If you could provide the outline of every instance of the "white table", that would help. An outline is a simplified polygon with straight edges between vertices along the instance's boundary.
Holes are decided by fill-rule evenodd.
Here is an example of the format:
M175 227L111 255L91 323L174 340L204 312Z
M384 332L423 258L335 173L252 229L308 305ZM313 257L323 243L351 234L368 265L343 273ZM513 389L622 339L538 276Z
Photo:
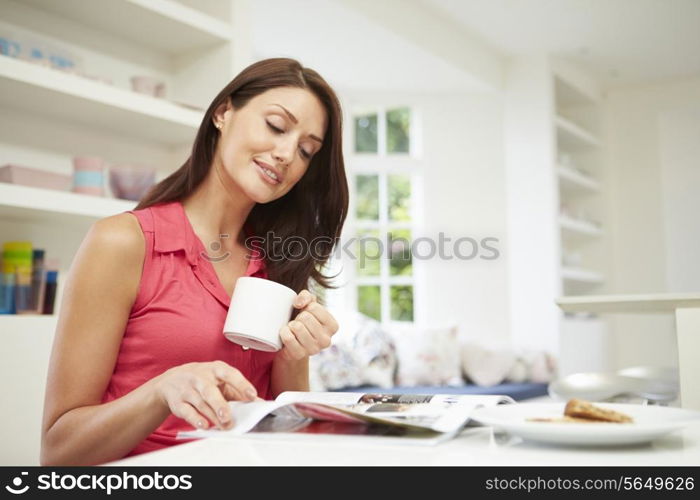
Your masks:
M700 410L700 293L695 293L681 294L614 295L600 296L579 296L563 297L557 300L557 304L566 312L615 313L675 313L679 361L679 371L681 398L681 406L690 409Z
M309 465L344 465L367 466L391 465L406 466L440 465L451 466L574 466L633 466L650 465L667 466L700 465L700 422L696 422L683 429L648 444L613 448L570 448L533 444L502 434L494 434L490 427L467 428L459 437L435 446L416 446L391 443L378 438L323 436L319 435L285 438L276 436L261 438L242 436L229 439L209 438L106 464L112 466L193 466L216 465L226 466Z

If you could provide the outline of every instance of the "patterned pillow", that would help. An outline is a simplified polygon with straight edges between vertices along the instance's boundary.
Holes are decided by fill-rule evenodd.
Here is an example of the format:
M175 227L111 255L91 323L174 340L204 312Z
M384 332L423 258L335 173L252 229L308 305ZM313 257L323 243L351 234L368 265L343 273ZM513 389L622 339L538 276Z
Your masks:
M333 344L315 356L310 357L310 388L312 391L335 390L347 387L354 387L363 385L362 372L360 365L353 352L344 346Z
M438 327L421 327L413 325L392 327L392 334L398 359L398 367L396 381L398 386L417 386L421 385L438 386L456 386L463 385L459 354L459 346L456 326L442 328Z
M382 329L380 323L357 312L344 312L332 311L340 326L339 330L333 337L332 346L310 359L310 382L314 381L317 387L323 386L327 390L367 385L385 388L394 387L394 376L397 363L393 344L390 335Z

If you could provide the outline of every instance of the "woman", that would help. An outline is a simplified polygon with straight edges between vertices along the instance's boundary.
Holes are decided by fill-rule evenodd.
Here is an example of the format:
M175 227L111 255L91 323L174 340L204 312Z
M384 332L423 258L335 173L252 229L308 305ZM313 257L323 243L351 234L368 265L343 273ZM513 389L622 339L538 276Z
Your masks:
M178 431L195 428L231 428L232 422L227 400L271 399L284 390L308 390L308 357L327 347L338 326L335 320L306 288L312 281L325 288L330 284L318 270L329 258L347 214L348 191L342 154L341 109L335 93L317 73L290 59L268 59L245 68L212 102L197 133L190 158L174 173L154 187L133 211L100 220L91 228L75 258L65 290L49 370L44 412L41 460L43 465L96 464L180 443L175 437ZM247 350L226 340L221 333L236 278L246 275L272 279L297 291L295 318L279 331L284 347L276 353ZM303 254L283 242L290 238L329 242ZM246 238L257 238L258 245L250 245Z

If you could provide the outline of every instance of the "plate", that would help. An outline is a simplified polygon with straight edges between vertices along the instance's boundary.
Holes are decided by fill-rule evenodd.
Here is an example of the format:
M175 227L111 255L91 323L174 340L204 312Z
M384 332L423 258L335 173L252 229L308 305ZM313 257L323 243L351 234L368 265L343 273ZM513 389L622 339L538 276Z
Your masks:
M566 423L532 422L526 419L533 418L554 418L563 416L565 403L522 403L479 408L473 412L472 419L479 423L527 440L546 443L582 446L609 446L645 443L661 437L671 432L681 429L693 421L700 421L700 412L670 407L637 405L631 404L595 403L596 406L622 412L634 418L634 423L625 424L605 423Z

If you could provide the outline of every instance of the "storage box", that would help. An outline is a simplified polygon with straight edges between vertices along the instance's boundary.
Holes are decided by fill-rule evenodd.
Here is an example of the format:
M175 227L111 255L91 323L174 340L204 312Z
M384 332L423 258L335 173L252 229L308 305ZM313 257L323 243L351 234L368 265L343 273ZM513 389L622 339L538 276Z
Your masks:
M10 183L19 185L64 191L68 191L71 189L72 181L71 175L63 174L22 166L9 164L0 167L0 182Z

